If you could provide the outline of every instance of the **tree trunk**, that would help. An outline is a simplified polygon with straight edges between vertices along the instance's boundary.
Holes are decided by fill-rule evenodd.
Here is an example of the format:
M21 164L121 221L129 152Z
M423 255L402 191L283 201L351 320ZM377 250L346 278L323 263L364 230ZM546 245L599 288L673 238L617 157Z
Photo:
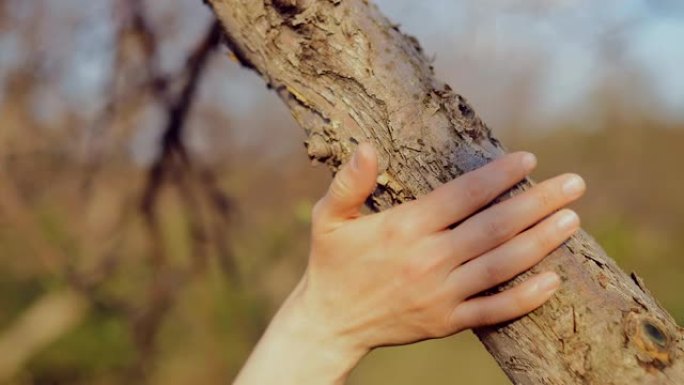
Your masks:
M382 173L378 181L378 189L368 203L376 211L413 199L458 176L481 166L504 153L503 147L464 99L448 86L435 80L432 67L415 39L402 33L368 0L207 0L224 27L228 46L242 64L257 71L285 102L308 135L307 148L311 159L327 164L334 172L352 152L358 141L371 141L380 151ZM554 270L562 276L564 283L558 295L546 305L528 316L508 324L474 331L514 384L528 385L609 384L684 384L683 331L650 294L636 275L627 276L588 234L581 232L556 251L534 270ZM507 195L514 194L530 186L527 181ZM507 285L515 284L528 272Z

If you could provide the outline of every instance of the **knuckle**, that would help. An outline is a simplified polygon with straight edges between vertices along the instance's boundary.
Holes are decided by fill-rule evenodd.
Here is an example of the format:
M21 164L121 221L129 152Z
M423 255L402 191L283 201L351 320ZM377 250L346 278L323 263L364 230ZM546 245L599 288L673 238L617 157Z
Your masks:
M537 193L535 198L538 206L543 209L549 209L555 205L556 196L555 195L550 188L541 188Z
M510 313L515 317L522 316L528 312L529 304L529 298L522 293L516 292L511 296L511 300L509 305L511 310Z
M497 263L488 263L483 266L483 277L489 285L494 286L506 279L506 271L504 267Z
M486 184L481 176L472 175L465 181L463 188L463 194L469 202L479 202L486 201L490 194L489 189L486 188Z
M402 239L407 237L415 233L416 227L415 229L415 225L412 221L406 220L400 220L395 223L395 234Z
M472 322L474 327L492 325L494 321L492 314L484 307L476 307L473 311L473 317Z
M337 176L331 186L330 190L330 194L335 198L343 198L349 195L352 191L352 184L349 177L344 172L340 172Z
M506 181L508 181L518 177L520 174L520 162L514 161L515 157L509 157L506 162L502 163L498 170L498 178L502 184Z
M416 226L414 222L410 220L403 219L397 218L392 215L387 215L384 220L382 233L384 238L389 241L393 241L406 239L416 233Z
M489 221L485 225L485 231L488 237L497 241L502 241L508 238L510 234L509 226L503 220L499 219L494 219Z
M554 244L554 239L553 234L547 231L537 231L533 237L534 241L533 240L534 245L532 249L533 252L538 252L552 248Z

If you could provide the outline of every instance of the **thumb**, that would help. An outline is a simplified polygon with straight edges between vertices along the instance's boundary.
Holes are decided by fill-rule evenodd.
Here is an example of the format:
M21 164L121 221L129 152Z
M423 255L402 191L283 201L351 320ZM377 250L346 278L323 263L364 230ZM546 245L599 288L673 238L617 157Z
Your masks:
M366 200L375 189L378 172L378 166L377 153L370 143L360 143L350 161L339 171L333 180L326 195L319 204L320 214L327 220L343 220L357 217L361 214L361 209Z

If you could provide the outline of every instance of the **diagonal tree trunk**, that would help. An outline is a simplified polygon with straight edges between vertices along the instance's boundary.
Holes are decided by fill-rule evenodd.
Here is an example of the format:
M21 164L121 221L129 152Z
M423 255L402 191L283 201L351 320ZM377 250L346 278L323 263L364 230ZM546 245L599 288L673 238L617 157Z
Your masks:
M377 190L368 204L375 210L382 210L415 198L464 173L477 168L504 153L503 147L466 101L447 86L435 80L432 67L415 39L402 33L369 0L207 0L224 27L227 45L242 64L258 72L281 97L308 135L307 148L311 159L327 164L334 172L360 141L371 141L380 150L382 171ZM537 268L559 271L565 282L558 296L541 309L515 322L474 331L513 382L526 385L611 384L684 384L684 333L667 312L661 308L636 275L628 276L608 257L590 236L582 232L556 251ZM530 187L527 181L513 192Z

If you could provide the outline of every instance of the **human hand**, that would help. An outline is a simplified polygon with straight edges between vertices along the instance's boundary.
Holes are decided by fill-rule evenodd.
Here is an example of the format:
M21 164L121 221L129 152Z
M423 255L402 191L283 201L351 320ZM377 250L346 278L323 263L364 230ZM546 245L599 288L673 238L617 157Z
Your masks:
M532 267L567 240L579 228L579 217L570 210L557 210L582 196L586 185L578 175L565 175L546 181L519 195L476 213L525 177L537 166L535 156L525 153L511 154L444 185L423 197L381 213L363 216L360 209L375 188L378 170L376 154L370 145L362 143L349 164L336 175L326 195L316 205L313 211L311 253L305 275L276 316L234 384L247 385L278 383L284 385L342 384L361 358L374 347L403 344L447 336L469 328L495 324L520 317L537 308L550 298L560 285L560 278L552 271L536 275L518 286L490 296L477 295L508 280Z
M369 144L361 144L349 165L338 173L325 197L318 202L313 211L312 239L309 266L301 283L286 305L304 315L312 328L324 328L327 334L357 351L364 352L379 346L405 344L427 339L444 337L466 329L499 323L520 317L536 309L550 298L560 285L560 278L553 271L537 275L516 287L491 296L476 296L482 292L503 283L534 266L569 238L579 227L579 217L571 210L557 210L582 196L585 190L584 181L577 175L565 175L546 181L519 195L474 215L498 196L526 177L537 166L535 157L528 153L511 154L442 186L424 197L377 214L362 216L361 207L376 186L377 160L375 152Z

